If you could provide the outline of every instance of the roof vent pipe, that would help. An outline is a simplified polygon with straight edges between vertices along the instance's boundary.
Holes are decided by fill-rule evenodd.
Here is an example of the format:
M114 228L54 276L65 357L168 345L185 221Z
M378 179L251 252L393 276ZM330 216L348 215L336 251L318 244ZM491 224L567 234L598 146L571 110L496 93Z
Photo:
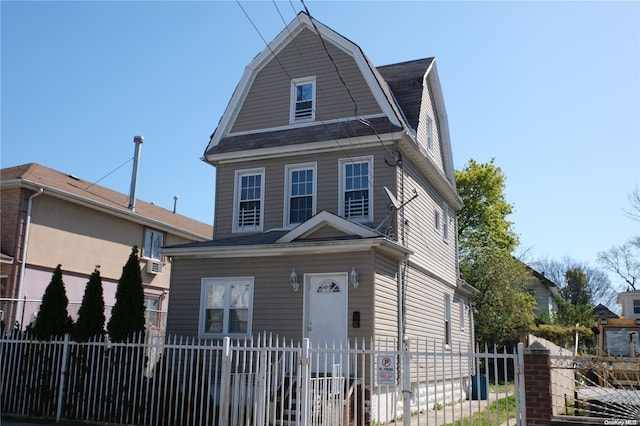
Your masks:
M173 211L174 215L176 212L178 196L176 195L172 198L174 198L174 202Z
M138 168L141 146L144 141L143 136L134 136L133 140L135 145L134 158L132 175L130 192L128 210L135 211L136 190L138 173Z

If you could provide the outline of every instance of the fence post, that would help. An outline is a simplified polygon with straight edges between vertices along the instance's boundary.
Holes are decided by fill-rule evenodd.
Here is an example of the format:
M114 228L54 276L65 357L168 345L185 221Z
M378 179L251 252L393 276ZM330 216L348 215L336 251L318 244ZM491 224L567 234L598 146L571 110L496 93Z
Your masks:
M526 388L525 394L526 414L526 421L528 426L549 426L551 421L552 413L551 390L550 357L550 351L538 342L535 342L524 350L524 376Z
M230 394L231 384L231 364L230 337L223 337L223 348L221 360L222 365L221 370L220 399L219 414L218 425L223 426L227 426L229 422Z
M403 350L401 354L401 368L400 366L402 393L403 399L404 421L406 426L411 426L411 383L409 371L411 359L409 352L410 343L410 339L406 338L403 342L401 342Z
M65 384L67 372L67 366L69 347L69 334L65 334L64 341L62 359L61 371L59 381L58 395L56 417L56 422L60 422L61 418L62 409L64 392L65 392Z
M309 407L310 399L310 377L311 373L310 356L310 342L309 338L304 338L303 343L302 352L300 360L300 373L299 394L301 397L300 406L301 420L301 424L305 426L310 424L310 411Z
M520 417L516 419L518 425L522 425L526 426L527 422L526 411L526 397L525 399L526 392L524 378L524 346L522 342L517 344L516 355L516 363L514 366L514 371L516 382L516 388L515 392L517 392L516 403L516 414Z

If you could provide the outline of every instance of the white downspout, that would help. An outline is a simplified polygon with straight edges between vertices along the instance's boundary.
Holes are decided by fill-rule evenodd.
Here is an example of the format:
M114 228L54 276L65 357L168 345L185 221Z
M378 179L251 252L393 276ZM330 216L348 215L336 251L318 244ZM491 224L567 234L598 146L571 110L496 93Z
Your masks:
M44 188L40 187L38 192L31 195L28 200L27 218L25 226L25 230L24 237L22 255L22 261L19 280L18 287L18 292L17 297L20 301L23 297L24 287L23 283L25 274L26 262L30 225L32 213L33 199L40 195L44 192Z

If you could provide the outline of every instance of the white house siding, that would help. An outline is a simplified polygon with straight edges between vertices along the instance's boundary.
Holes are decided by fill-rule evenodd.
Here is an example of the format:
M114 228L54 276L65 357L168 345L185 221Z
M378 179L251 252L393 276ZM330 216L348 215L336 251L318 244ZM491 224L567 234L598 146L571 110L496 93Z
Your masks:
M350 272L354 266L359 275L359 288L348 287L348 327L349 337L361 337L370 336L373 330L373 320L371 310L372 275L371 256L370 250L361 252L330 254L324 255L274 256L243 258L201 259L174 257L173 262L172 283L179 283L172 286L170 295L167 334L197 336L200 308L201 278L244 276L254 277L254 284L252 333L256 335L264 331L272 332L282 337L298 340L303 336L303 322L304 274L342 272ZM290 275L294 267L301 285L297 292L293 291L290 281ZM360 328L353 328L351 321L353 311L359 311L361 316Z
M337 151L281 157L257 161L235 162L217 166L215 230L216 239L232 236L232 229L235 177L235 171L260 167L265 167L264 230L282 228L285 205L285 165L313 162L317 163L317 212L324 210L338 214L339 159L374 155L373 190L374 221L370 225L374 227L385 218L388 212L389 201L384 191L383 186L393 184L395 169L384 162L384 157L387 153L379 144L366 146L353 145L343 141L342 149Z
M411 162L404 160L405 193L416 187L419 195L416 199L406 205L405 210L405 217L409 221L406 227L406 243L415 252L411 257L411 261L435 276L454 287L457 279L456 256L456 238L455 211L449 207L448 240L444 241L443 227L444 217L444 201L429 182L420 174ZM435 230L435 211L440 215L440 223L439 228Z
M277 62L274 58L258 72L232 128L232 133L279 127L289 125L291 79L316 76L316 121L325 121L354 116L354 104L336 72L335 67L326 53L318 36L310 31L305 29L289 44L277 53ZM371 93L360 71L352 57L325 40L328 49L359 108L358 115L379 114L381 110Z

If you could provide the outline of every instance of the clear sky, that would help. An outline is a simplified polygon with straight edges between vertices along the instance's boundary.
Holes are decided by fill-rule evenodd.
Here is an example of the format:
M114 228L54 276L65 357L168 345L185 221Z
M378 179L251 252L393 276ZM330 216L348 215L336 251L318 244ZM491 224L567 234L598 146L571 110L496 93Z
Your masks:
M506 197L516 207L512 219L527 259L571 257L596 267L596 253L622 243L640 232L640 224L624 216L628 195L640 182L640 1L572 2L512 1L476 2L306 1L313 17L358 44L376 66L435 56L448 115L455 167L460 170L471 157L483 163L494 159L507 176ZM172 210L174 194L178 196L178 212L210 224L213 219L215 169L199 160L247 64L270 42L303 7L299 1L240 1L253 24L236 1L115 1L111 2L1 1L1 167L36 162L128 194L134 148L133 135L144 135L137 197Z

